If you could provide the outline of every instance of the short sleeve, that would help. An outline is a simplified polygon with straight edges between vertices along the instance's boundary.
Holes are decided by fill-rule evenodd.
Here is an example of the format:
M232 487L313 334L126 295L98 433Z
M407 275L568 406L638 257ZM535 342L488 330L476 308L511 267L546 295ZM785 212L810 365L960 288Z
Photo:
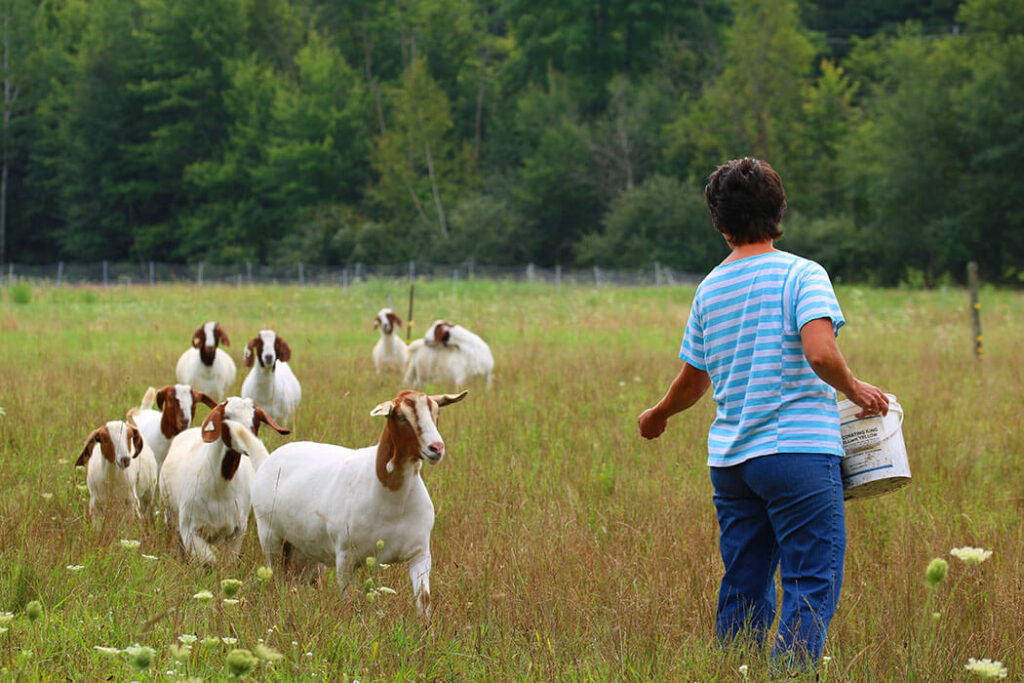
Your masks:
M810 321L821 318L828 318L832 320L834 334L838 337L839 329L846 323L827 273L823 267L813 262L808 262L807 267L801 270L794 293L794 317L798 331Z
M684 337L680 349L679 358L699 370L707 371L707 364L705 358L704 336L703 323L701 319L699 300L695 296L684 333Z

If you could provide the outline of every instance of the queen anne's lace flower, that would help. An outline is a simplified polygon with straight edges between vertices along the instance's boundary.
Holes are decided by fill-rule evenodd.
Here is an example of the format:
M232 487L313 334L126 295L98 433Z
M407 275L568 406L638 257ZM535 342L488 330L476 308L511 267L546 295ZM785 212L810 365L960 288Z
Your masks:
M994 551L979 548L964 546L966 547L954 548L950 551L950 554L969 564L978 564L990 558Z
M1000 679L1007 678L1008 672L1005 666L999 661L994 661L988 658L978 660L974 658L969 658L968 664L965 665L965 669L983 678L996 679Z

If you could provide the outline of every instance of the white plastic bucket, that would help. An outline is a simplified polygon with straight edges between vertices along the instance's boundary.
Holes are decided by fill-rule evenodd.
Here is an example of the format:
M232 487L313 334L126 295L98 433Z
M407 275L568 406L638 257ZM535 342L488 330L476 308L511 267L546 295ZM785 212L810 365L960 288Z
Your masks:
M863 418L855 417L861 409L850 400L839 401L841 433L845 455L841 460L841 473L845 499L866 498L883 494L906 486L912 480L904 440L902 435L903 409L892 394L887 394L890 403L887 416L875 415Z

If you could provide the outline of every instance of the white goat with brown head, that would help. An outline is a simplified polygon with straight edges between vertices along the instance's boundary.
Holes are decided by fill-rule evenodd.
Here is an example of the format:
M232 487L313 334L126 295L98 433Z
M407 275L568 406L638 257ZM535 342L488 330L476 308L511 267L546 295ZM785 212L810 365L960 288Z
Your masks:
M185 430L173 440L160 474L160 493L164 506L164 518L173 529L176 525L185 553L206 565L218 559L210 544L225 542L230 558L237 556L247 529L250 508L252 476L268 457L266 449L257 436L259 425L263 422L283 435L290 432L278 426L263 410L248 399L233 397L213 408L200 428Z
M396 332L396 328L402 326L402 320L389 308L383 308L378 313L374 321L374 327L380 329L380 338L375 345L372 352L372 357L377 373L390 372L400 373L404 371L409 355L407 345Z
M415 601L420 614L427 619L431 611L429 577L431 566L430 535L434 522L434 509L420 473L423 461L436 465L445 454L445 445L437 427L438 409L463 399L466 394L429 396L418 392L402 391L392 400L379 404L370 414L387 418L378 444L359 449L312 442L295 442L276 449L253 479L253 502L260 542L269 563L280 566L291 560L300 566L312 564L334 565L341 590L346 588L354 572L370 555L385 563L408 561Z
M130 513L141 519L144 511L149 509L157 483L157 465L152 452L145 443L139 429L122 421L111 421L94 430L87 438L84 447L75 463L75 467L82 466L87 468L86 482L90 494L89 511L94 526L99 527L105 518L117 517Z
M229 347L230 341L226 333L217 322L210 321L197 329L192 336L191 347L182 354L177 363L176 370L176 377L179 384L186 384L213 397L217 401L223 400L236 377L236 367L234 362L226 352L218 348L220 344Z
M190 427L195 415L197 405L202 402L212 409L218 405L212 398L188 385L179 384L165 386L158 390L152 387L147 390L139 407L128 410L128 420L134 423L141 431L144 441L152 451L159 469L163 463L173 438ZM158 409L151 408L155 404Z
M288 364L291 358L291 350L286 341L272 330L263 330L247 344L244 356L245 365L252 368L243 383L241 394L243 398L249 398L264 409L270 417L286 427L293 427L296 410L301 400L301 385Z
M494 367L494 359L489 345L478 335L461 326L445 320L436 320L426 331L423 337L409 345L409 359L404 379L405 385L417 387L427 382L437 382L447 386L462 388L474 377L484 377L489 388Z

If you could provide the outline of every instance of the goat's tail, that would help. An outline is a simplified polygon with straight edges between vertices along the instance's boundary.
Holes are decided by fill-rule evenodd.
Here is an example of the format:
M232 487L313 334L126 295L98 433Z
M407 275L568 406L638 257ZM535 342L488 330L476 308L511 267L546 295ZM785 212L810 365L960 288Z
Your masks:
M148 410L152 409L156 399L157 391L154 387L149 386L143 398L138 410Z
M126 416L126 422L131 425L137 428L138 426L135 420L136 415L140 413L143 409L136 407L132 407L127 411Z

